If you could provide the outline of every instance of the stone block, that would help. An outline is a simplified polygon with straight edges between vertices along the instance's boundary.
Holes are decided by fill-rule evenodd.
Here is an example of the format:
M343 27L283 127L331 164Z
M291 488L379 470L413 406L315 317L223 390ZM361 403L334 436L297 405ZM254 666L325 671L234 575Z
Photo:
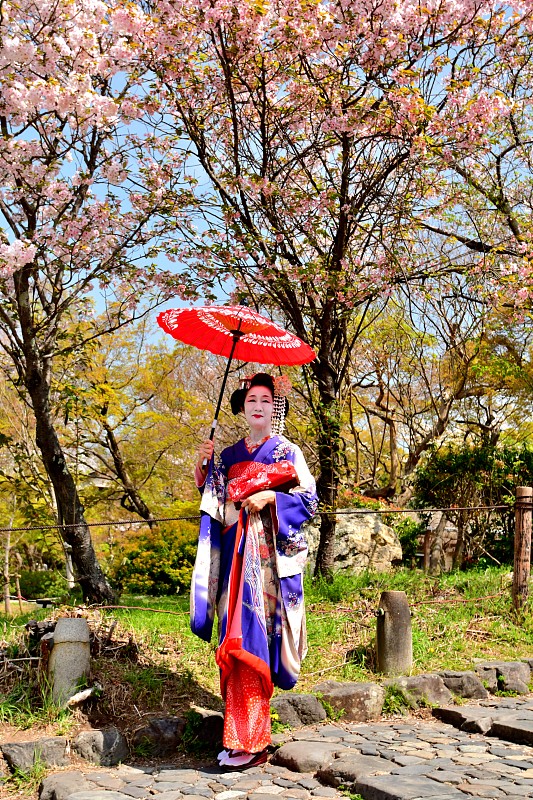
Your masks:
M397 675L411 671L413 661L411 620L409 604L405 592L401 591L386 591L381 594L378 612L376 634L376 646L378 670L386 675Z
M385 696L385 690L379 684L373 683L339 682L328 680L317 685L312 689L337 712L342 712L342 721L365 722L379 717L381 713Z
M445 723L470 733L480 733L485 735L491 730L493 722L492 710L482 707L471 706L467 707L462 707L452 706L450 707L439 707L432 709L433 716Z
M493 662L483 662L476 665L476 671L483 685L492 693L499 691L511 691L520 694L527 694L529 691L528 685L531 677L531 670L528 662L504 662L497 661Z
M50 775L44 778L40 785L39 794L39 800L66 800L74 793L87 790L94 788L94 784L89 782L81 771L76 770L74 771L64 772Z
M529 682L531 678L531 670L528 663L521 662L504 662L497 668L498 674L498 683L501 690L516 692L519 694L525 694L529 693Z
M278 749L271 760L271 764L277 766L284 767L295 772L302 773L313 773L329 764L335 759L337 752L342 751L342 746L327 743L307 741L294 741L286 744Z
M437 674L422 674L415 676L399 676L393 680L389 680L384 683L385 686L395 686L401 689L413 706L428 705L437 705L449 703L453 700L450 690L445 685L441 677Z
M94 763L104 766L113 766L125 760L129 757L129 750L126 739L116 727L112 726L101 730L84 731L79 734L73 742L73 749L83 758Z
M453 695L467 699L484 699L488 698L489 694L486 688L484 687L476 673L472 671L444 671L438 673L447 688L451 691Z
M334 787L338 787L342 785L351 786L357 782L357 780L367 775L373 775L377 774L388 773L394 768L394 764L383 758L350 753L343 755L336 759L330 764L318 770L317 777L321 782Z
M423 776L401 776L378 775L363 777L355 783L355 791L359 793L367 800L418 800L422 798L429 800L436 798L440 800L466 800L464 793L451 787L446 786Z
M63 704L77 691L80 681L89 676L90 666L90 640L88 623L86 619L65 617L57 620L54 632L53 644L48 663L48 673L52 688L52 695L55 702Z
M222 740L224 724L224 715L220 712L192 705L190 710L195 712L197 716L195 727L199 740L205 745L206 749L214 749L222 747Z
M70 762L66 751L67 741L65 737L47 737L28 742L13 742L0 745L1 752L9 768L13 771L27 772L31 770L34 764L39 761L47 767L56 766L65 766Z
M132 739L132 748L143 755L158 756L166 755L175 751L181 742L186 725L185 719L175 716L165 716L163 717L155 717L149 720L148 723L137 729L133 732Z
M131 800L131 795L125 794L121 792L113 791L109 791L102 789L93 788L75 792L69 796L68 800Z
M253 792L247 795L247 800L279 800L279 794L269 793L263 792L265 793Z
M288 693L275 696L271 702L271 708L277 713L280 723L292 727L298 727L315 724L324 721L327 717L325 710L317 697L312 694L307 694Z
M157 800L181 800L182 796L181 792L176 790L177 791L168 791L162 792L157 794Z
M495 719L492 726L491 735L496 736L507 741L533 746L533 716L529 719L514 719L510 716L506 718Z

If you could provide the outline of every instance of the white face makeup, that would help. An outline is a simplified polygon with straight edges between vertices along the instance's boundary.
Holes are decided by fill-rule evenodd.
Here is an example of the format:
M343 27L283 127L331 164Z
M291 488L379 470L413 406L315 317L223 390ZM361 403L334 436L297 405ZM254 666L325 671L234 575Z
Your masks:
M273 405L273 398L269 388L258 386L250 389L246 395L244 403L244 415L250 427L250 432L253 440L256 441L269 435L271 432Z

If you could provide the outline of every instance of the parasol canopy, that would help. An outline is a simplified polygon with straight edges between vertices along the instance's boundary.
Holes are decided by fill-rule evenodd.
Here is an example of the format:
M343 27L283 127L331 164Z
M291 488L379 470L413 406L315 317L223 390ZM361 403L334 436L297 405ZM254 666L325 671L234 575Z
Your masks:
M176 339L190 345L210 351L214 354L262 364L285 365L299 365L308 363L316 357L312 348L295 335L285 330L267 318L244 306L208 306L184 309L172 309L159 313L157 320L162 329Z
M231 364L234 357L240 360L272 365L300 365L311 362L317 356L311 347L297 337L246 306L218 306L196 307L185 309L171 309L160 313L157 318L157 322L164 331L180 341L228 358L209 438L213 440L215 432L224 392Z

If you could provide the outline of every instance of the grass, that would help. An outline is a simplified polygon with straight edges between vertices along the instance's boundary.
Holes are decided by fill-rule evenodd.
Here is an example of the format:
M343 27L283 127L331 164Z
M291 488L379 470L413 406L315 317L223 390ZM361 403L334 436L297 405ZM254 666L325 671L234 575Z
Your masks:
M408 713L413 708L413 704L409 699L404 691L398 686L393 684L387 686L385 689L385 696L383 704L383 713L386 715L403 715Z
M530 655L533 644L533 615L528 611L517 616L512 609L508 567L449 573L435 579L415 570L400 569L389 573L338 574L330 581L312 581L306 577L306 594L309 653L304 662L298 688L302 692L312 691L323 680L379 681L375 671L374 641L376 626L375 614L382 590L405 590L412 612L414 664L412 674L449 669L472 669L474 660L516 660ZM139 608L92 612L91 625L98 631L107 631L116 619L112 639L130 643L114 655L112 650L93 659L93 675L104 687L103 695L94 706L92 723L113 722L123 728L133 727L145 713L158 712L186 715L192 704L220 710L218 667L215 662L215 640L207 644L191 634L188 619L188 596L160 598L122 597L122 604ZM30 680L17 680L8 686L0 671L0 720L18 727L53 724L59 726L69 724ZM0 616L0 647L6 646L11 657L25 652L24 624L31 617L27 614L10 619ZM401 699L390 697L391 707ZM33 616L48 616L41 610Z
M64 735L70 732L74 724L74 719L70 710L62 707L53 701L51 689L46 680L42 677L35 674L35 669L26 664L16 675L5 681L4 687L0 684L1 693L0 706L0 723L6 723L16 728L26 730L34 726L43 727L52 726L58 735Z
M7 786L21 794L30 796L35 794L47 773L48 769L44 762L40 758L36 758L32 768L26 772L17 769L9 778L7 782Z

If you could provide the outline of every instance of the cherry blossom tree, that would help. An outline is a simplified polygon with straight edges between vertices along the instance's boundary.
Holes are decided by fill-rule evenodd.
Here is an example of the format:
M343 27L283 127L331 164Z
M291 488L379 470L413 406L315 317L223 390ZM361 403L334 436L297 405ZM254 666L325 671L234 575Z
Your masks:
M533 243L531 184L533 159L533 106L530 89L533 76L531 59L533 30L530 5L507 5L505 22L489 49L483 47L466 60L451 60L449 67L449 98L447 107L426 143L426 176L433 190L419 199L414 217L419 231L418 246L443 261L469 263L471 279L470 291L522 312L530 310L533 293L531 270ZM457 107L464 110L460 116L456 111Z
M196 194L199 236L187 232L175 248L175 257L194 268L200 291L209 296L217 282L275 314L315 348L318 356L308 369L311 407L315 418L321 471L317 481L323 509L335 508L339 475L340 400L350 383L350 354L359 334L371 318L373 302L399 284L421 285L428 276L471 269L471 259L453 262L438 252L428 256L419 247L423 237L412 223L413 209L430 225L437 162L446 147L473 151L488 125L507 115L507 106L487 77L506 37L527 25L529 12L487 0L442 0L430 3L354 0L243 0L238 5L226 0L153 0L154 26L146 31L153 71L158 75L159 130L173 153L178 153ZM334 518L323 514L317 572L328 572L333 566ZM469 70L480 77L472 98L456 80Z
M137 303L142 295L164 293L172 283L171 276L155 266L168 230L179 216L179 155L161 160L156 138L141 124L150 105L145 74L141 67L139 42L146 23L144 11L133 4L95 0L3 0L0 8L0 344L8 360L6 371L35 416L36 440L55 495L62 535L71 548L78 580L85 596L96 602L112 598L112 591L98 564L68 459L59 437L50 398L54 365L61 354L81 352L87 339L122 326L138 314ZM88 330L84 320L93 316L93 290L107 309L101 330Z

